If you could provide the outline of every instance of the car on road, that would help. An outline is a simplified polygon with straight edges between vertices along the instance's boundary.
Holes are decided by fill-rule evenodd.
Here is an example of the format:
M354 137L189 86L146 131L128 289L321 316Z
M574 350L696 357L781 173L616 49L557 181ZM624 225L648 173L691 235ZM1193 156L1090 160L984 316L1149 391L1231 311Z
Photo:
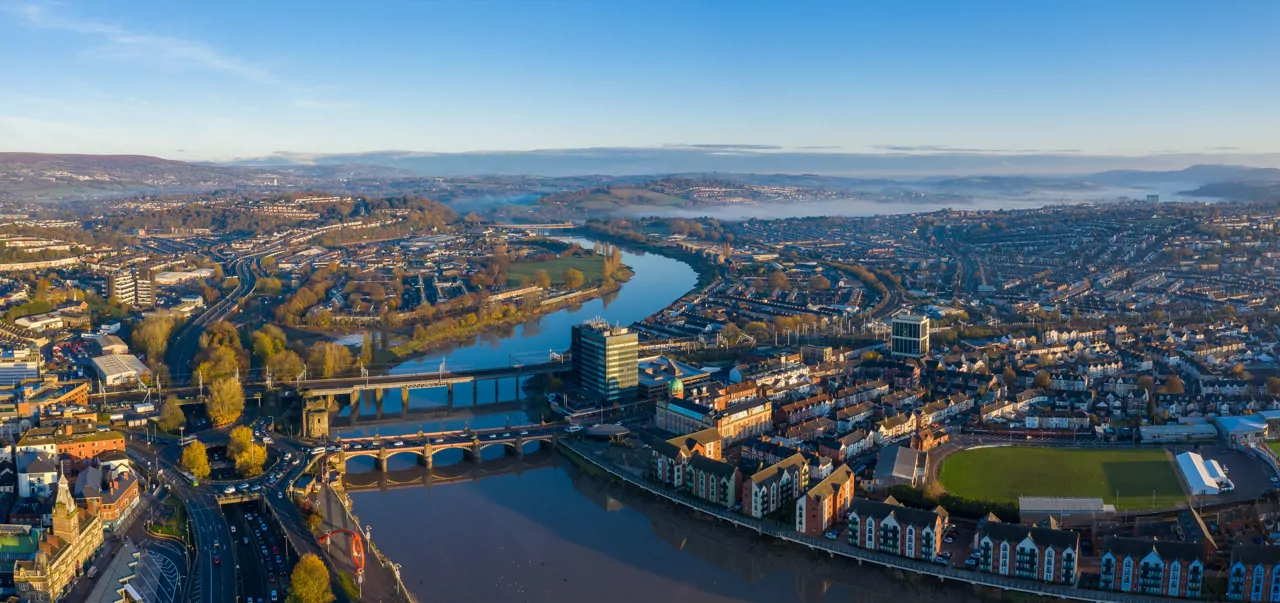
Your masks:
M579 425L570 425L564 430L568 433L575 433L580 431L584 428Z
M234 494L236 491L235 487L231 485L228 485L223 488L224 494L231 495L229 494Z
M220 556L216 555L213 558L213 563L216 565L220 565Z
M528 434L530 433L526 430L523 430L519 432L519 435L524 436L530 435Z
M404 445L404 441L400 440L398 440L394 442L393 446L398 447L403 447Z
M250 485L246 483L242 483L237 486L237 487L240 491L244 491L248 490L249 486Z
M437 444L444 443L444 439L442 438L438 438L433 441Z
M829 540L836 540L839 534L837 530L832 530L824 534L824 537Z
M508 438L512 435L508 432L502 434L504 438Z
M246 535L242 540L242 544L246 544L245 545L249 544L249 539Z
M497 434L490 434L489 437L489 439L495 439L497 438Z
M281 500L283 499L283 492L278 492L277 494L277 498Z
M236 532L236 526L232 525L230 527L230 532L233 534L237 533Z

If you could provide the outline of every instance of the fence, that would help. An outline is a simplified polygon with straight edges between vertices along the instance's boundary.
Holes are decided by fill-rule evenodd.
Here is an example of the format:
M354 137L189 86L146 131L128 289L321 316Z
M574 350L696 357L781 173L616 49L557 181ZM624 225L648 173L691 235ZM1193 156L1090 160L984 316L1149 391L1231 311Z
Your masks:
M1095 591L1018 579L954 568L854 547L838 542L811 537L711 505L677 491L650 483L642 478L597 459L590 449L578 443L561 440L560 445L572 451L585 460L621 480L657 496L738 526L816 550L825 551L832 556L840 556L897 570L998 589L1073 600L1115 603L1167 603L1168 598L1107 591Z

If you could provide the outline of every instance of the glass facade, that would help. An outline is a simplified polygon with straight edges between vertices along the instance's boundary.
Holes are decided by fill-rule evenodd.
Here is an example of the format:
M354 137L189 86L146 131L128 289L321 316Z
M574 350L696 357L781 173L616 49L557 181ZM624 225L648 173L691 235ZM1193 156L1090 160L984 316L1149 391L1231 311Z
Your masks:
M632 402L636 398L638 387L638 335L625 328L612 327L600 320L574 326L572 332L572 365L583 395L592 400L605 404Z

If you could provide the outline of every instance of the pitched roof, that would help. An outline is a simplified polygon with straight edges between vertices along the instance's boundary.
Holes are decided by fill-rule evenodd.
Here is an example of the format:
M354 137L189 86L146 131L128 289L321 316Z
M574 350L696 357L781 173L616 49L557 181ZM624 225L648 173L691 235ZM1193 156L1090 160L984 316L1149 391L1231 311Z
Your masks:
M1187 561L1201 560L1204 554L1201 546L1197 544L1172 541L1165 541L1141 538L1117 537L1110 537L1105 539L1100 550L1103 555L1109 552L1118 558L1128 556L1139 559L1154 551L1165 561L1177 559Z
M901 524L908 524L920 526L933 524L938 520L940 510L944 518L946 511L940 507L933 511L929 511L902 506L898 501L891 497L883 502L862 498L855 498L851 506L851 511L855 513L860 517L872 517L878 520L892 516Z
M808 464L805 458L801 453L797 453L785 459L767 467L757 472L750 477L751 481L758 484L773 478L785 470L792 469L799 471Z
M1073 531L1056 529L1056 522L1051 521L1045 526L1031 526L1001 522L993 516L990 515L979 522L978 528L979 538L989 537L994 541L1007 541L1015 544L1029 537L1038 545L1060 548L1078 548L1079 534Z
M842 465L836 469L824 479L810 489L807 495L816 498L822 498L832 496L835 492L854 479L852 471L847 465Z

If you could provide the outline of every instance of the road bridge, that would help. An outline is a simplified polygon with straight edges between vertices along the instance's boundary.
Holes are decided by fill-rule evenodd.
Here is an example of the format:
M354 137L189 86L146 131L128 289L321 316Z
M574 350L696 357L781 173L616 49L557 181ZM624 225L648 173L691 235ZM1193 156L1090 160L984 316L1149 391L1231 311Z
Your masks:
M375 466L382 471L386 471L388 461L395 456L406 454L416 456L418 463L429 468L434 466L434 455L445 450L462 450L464 457L474 462L481 462L483 450L496 446L502 446L518 457L523 457L526 445L533 443L539 446L555 446L565 433L566 426L562 423L514 426L490 429L448 431L384 437L380 436L342 439L335 444L337 450L327 454L325 461L329 467L340 472L345 471L346 462L352 458L369 457L375 459Z
M509 474L521 475L525 472L549 467L555 464L555 456L550 454L535 454L516 458L509 456L481 463L463 463L431 468L421 467L381 471L371 471L343 474L342 487L348 491L378 490L383 491L401 488L433 487L477 481L491 476Z

